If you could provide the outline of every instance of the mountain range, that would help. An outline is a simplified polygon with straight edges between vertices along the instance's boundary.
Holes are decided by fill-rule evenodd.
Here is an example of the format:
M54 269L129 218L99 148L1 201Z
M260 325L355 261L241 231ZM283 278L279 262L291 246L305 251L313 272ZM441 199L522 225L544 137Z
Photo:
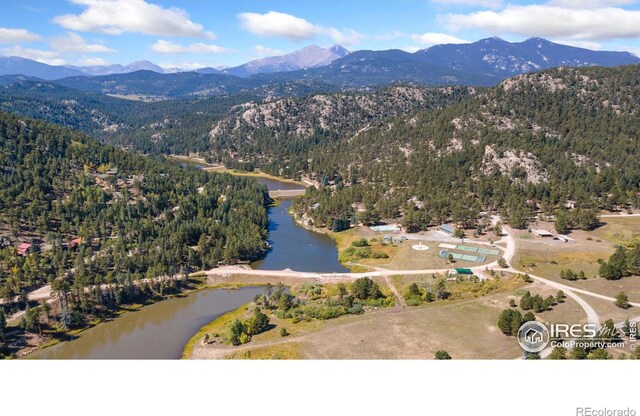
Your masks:
M350 52L339 45L335 45L330 48L322 48L316 45L312 45L285 55L261 58L236 67L223 70L224 73L244 77L264 73L272 73L296 71L296 70L316 68L328 65L335 61L348 55Z
M136 61L124 66L119 64L104 66L68 66L66 67L80 72L83 74L90 76L97 76L128 73L143 70L152 71L158 73L164 73L179 72L177 71L169 71L149 61L142 60L140 61Z
M523 42L511 43L499 38L494 37L467 44L456 44L438 45L416 52L416 56L429 62L439 63L453 69L464 72L485 74L502 78L560 66L578 67L589 66L615 66L640 63L640 59L634 54L627 52L596 51L559 44L540 38L531 38Z
M615 66L640 63L640 58L629 52L596 51L554 43L540 38L532 38L525 41L512 43L498 38L488 38L473 43L439 45L412 53L399 50L369 51L365 50L350 52L338 44L328 49L313 45L288 54L258 59L236 67L223 69L203 68L188 72L178 68L164 69L148 61L137 61L128 65L90 66L53 66L19 57L0 57L0 76L21 75L48 80L58 80L68 87L101 93L124 95L151 95L160 97L223 95L262 87L266 96L274 84L292 83L305 86L322 85L331 89L364 89L396 82L409 82L431 85L460 85L491 86L508 77L554 67Z

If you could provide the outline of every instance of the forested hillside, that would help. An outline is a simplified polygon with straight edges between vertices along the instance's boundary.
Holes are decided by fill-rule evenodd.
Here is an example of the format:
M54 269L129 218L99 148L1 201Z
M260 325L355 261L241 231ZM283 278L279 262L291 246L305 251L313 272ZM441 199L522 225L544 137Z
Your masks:
M211 125L227 113L234 106L259 97L241 94L228 97L169 100L149 102L138 100L124 99L71 89L52 82L14 79L5 86L0 86L0 110L19 115L40 119L63 126L74 128L88 134L101 141L125 148L129 148L147 154L184 154L207 151L209 147L208 133Z
M273 174L295 178L304 177L317 180L323 189L297 203L299 210L320 226L336 218L358 217L368 223L383 219L425 224L452 219L461 224L473 227L479 211L497 209L514 225L526 226L528 216L538 209L551 215L573 200L580 207L570 225L576 227L592 227L596 210L638 205L638 119L640 67L635 65L615 68L559 68L511 78L490 89L459 87L430 88L399 84L368 93L311 94L305 97L240 96L148 103L121 100L25 81L30 88L5 87L0 99L2 108L80 127L104 141L148 153L195 153L239 170L259 168Z
M150 71L139 71L131 73L91 77L84 76L67 78L55 81L63 86L78 90L102 94L119 95L129 95L160 99L210 97L262 93L266 96L299 95L308 94L314 91L321 91L332 90L336 88L325 83L320 80L311 80L294 78L281 79L268 77L264 78L242 78L227 74L217 73L182 72L173 74L161 74Z
M267 223L266 207L269 199L266 188L249 179L209 173L192 168L186 169L160 158L147 158L98 143L85 135L46 123L0 113L0 297L10 302L18 295L48 282L61 291L93 285L137 280L142 278L183 274L191 270L215 266L221 261L230 263L256 259L264 254Z
M640 157L640 66L628 66L619 68L556 69L509 79L497 87L479 92L458 104L439 110L422 112L415 116L396 118L393 122L358 133L344 136L330 145L317 147L299 156L302 161L310 160L307 173L319 179L321 183L336 185L316 192L312 191L295 205L318 225L323 225L335 218L350 218L356 215L366 221L404 217L408 224L427 224L450 219L467 226L474 226L480 210L500 209L514 226L524 227L530 214L539 209L548 215L563 209L567 201L574 201L579 209L572 213L572 227L588 228L595 225L594 209L613 209L639 205Z
M472 88L458 87L430 88L405 86L391 86L369 94L317 94L302 98L293 98L248 102L234 108L211 128L209 153L213 160L238 168L258 167L275 175L296 176L309 171L310 160L306 157L319 148L330 148L344 139L358 136L377 126L384 126L392 119L401 115L406 116L422 111L446 107L462 100L476 90Z

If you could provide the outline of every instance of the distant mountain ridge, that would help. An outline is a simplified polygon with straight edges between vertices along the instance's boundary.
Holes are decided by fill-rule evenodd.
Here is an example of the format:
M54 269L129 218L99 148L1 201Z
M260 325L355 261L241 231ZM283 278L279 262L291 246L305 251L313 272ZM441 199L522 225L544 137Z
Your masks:
M52 80L75 76L84 75L80 71L62 66L55 66L16 56L12 56L8 57L0 57L0 75L24 75L30 77L34 77L47 80Z
M244 77L257 74L263 74L294 71L302 69L307 69L320 67L328 65L335 61L348 55L350 52L342 46L336 44L330 48L323 48L316 45L312 45L290 53L278 56L267 57L251 61L243 65L225 70L223 72L233 75Z
M129 73L141 70L147 70L162 74L170 72L149 61L142 60L140 61L135 61L125 66L118 64L103 66L66 66L66 67L90 76L97 76L118 74Z
M313 45L285 55L263 58L233 68L219 69L209 67L186 72L178 68L163 68L149 61L137 61L125 66L119 65L79 67L75 66L53 66L19 57L0 58L0 75L21 75L48 80L56 80L73 77L72 81L65 81L65 85L87 91L114 94L138 94L171 97L195 95L224 95L268 85L291 83L304 83L304 88L320 84L335 89L365 89L397 82L438 85L492 86L509 77L554 67L615 66L640 63L640 57L628 52L596 51L559 44L540 38L532 38L522 42L508 42L499 38L488 38L473 43L439 45L413 53L396 49L380 51L362 51L351 52L338 45L328 48ZM106 80L98 76L113 77ZM301 90L296 86L296 95Z
M417 52L414 54L425 60L443 65L459 71L491 75L503 78L525 73L561 66L579 67L588 66L615 66L640 63L640 58L633 54L628 52L595 51L556 43L540 38L531 38L522 42L511 43L499 38L494 37L467 44L456 44L438 45Z

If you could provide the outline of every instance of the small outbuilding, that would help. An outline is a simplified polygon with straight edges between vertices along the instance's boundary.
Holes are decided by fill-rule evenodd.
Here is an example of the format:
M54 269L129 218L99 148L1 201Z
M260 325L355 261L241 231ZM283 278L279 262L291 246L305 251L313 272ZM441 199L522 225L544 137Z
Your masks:
M553 233L543 229L533 229L532 232L535 235L539 237L548 238L549 238L554 236Z
M442 224L439 228L439 230L447 234L452 235L455 233L455 227L449 224Z
M566 235L561 235L561 234L557 236L558 239L566 243L575 243L576 241L576 240Z

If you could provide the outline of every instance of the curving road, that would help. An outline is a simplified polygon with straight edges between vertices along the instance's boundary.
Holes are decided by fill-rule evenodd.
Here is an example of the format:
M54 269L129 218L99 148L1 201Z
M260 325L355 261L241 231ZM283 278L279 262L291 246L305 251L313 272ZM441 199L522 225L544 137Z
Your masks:
M450 269L391 270L378 267L372 267L372 271L357 273L327 273L295 271L290 269L278 270L258 270L245 266L222 266L204 272L208 276L252 275L281 277L288 277L301 279L352 280L364 277L380 277L387 278L394 275L419 275L439 273L445 273ZM587 316L589 323L600 326L600 318L594 309L582 298L578 294L589 296L611 302L615 302L614 298L585 290L573 287L515 269L511 264L516 252L516 242L508 228L503 226L503 237L497 241L495 247L503 251L503 257L510 266L504 268L500 268L497 261L471 268L474 273L482 278L484 271L491 269L505 272L527 274L534 280L564 292L569 297L576 301L582 308ZM28 300L51 299L51 287L47 285L28 294ZM492 221L494 225L500 220L500 216L493 216ZM632 306L640 307L640 303L630 302ZM10 318L14 319L20 316L19 313ZM640 216L640 214L624 215L625 216Z

